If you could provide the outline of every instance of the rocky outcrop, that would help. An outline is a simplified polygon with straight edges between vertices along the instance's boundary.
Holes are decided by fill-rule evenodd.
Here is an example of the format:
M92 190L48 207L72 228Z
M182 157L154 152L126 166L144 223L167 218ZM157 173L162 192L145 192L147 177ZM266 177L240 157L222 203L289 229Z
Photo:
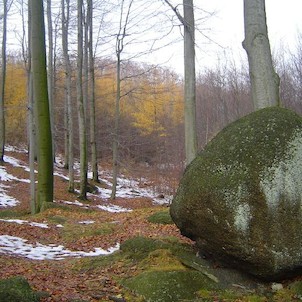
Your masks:
M302 266L302 118L290 110L274 107L257 111L229 125L214 138L187 168L181 181L179 188L170 208L172 218L183 234L196 241L198 247L201 253L208 254L228 265L241 269L258 277L269 279L278 279L297 272Z

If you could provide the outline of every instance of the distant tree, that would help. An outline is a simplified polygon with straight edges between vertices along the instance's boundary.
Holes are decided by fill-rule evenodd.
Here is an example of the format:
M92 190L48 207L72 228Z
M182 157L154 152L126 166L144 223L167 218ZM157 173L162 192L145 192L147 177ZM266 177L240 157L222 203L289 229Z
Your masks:
M79 124L80 156L80 193L79 197L84 200L87 199L87 165L88 167L87 158L87 146L86 125L86 121L84 104L83 95L83 37L83 0L77 0L77 14L78 12L77 21L78 38L77 45L77 100L78 120Z
M68 190L70 192L74 192L74 158L73 143L74 139L73 112L72 95L71 64L68 49L68 32L70 16L70 0L61 0L62 24L62 42L63 54L65 73L65 87L66 91L65 96L65 111L66 109L65 116L65 139L66 143L65 148L65 160L66 160L65 164L68 168L69 181Z
M115 49L117 61L116 59L116 85L115 108L115 118L113 134L113 147L112 145L113 157L112 159L113 163L113 175L112 184L111 199L115 199L116 195L117 179L119 168L119 159L118 152L119 138L120 116L121 87L121 55L123 51L124 47L124 41L127 33L127 29L129 17L133 0L129 1L129 5L126 9L126 16L124 21L123 19L125 6L125 2L126 1L122 0L119 24L119 28L118 32L116 36L116 45Z
M249 69L253 102L255 110L271 106L277 106L280 104L279 93L279 77L275 71L273 65L266 20L265 4L265 0L244 0L244 16L245 38L243 42L243 46L247 53L249 64Z
M40 212L46 209L48 205L48 203L53 202L53 165L52 142L52 138L50 121L49 102L48 97L46 53L45 38L45 29L44 16L43 1L39 0L29 0L31 15L31 31L32 71L33 91L34 103L36 107L36 113L35 117L37 130L38 160L38 176L37 199L36 212Z
M2 50L1 67L0 88L0 162L4 162L4 157L5 137L5 108L4 104L5 90L6 68L6 51L7 29L7 24L8 6L8 2L7 0L3 0L3 14L2 18L3 22L2 37Z
M89 100L90 115L89 113L90 119L90 137L91 159L91 165L92 175L93 181L97 182L99 181L98 170L97 150L96 135L96 117L95 112L96 108L95 103L95 64L93 46L93 0L87 0L87 13L88 35L88 68L89 66L88 75L88 82Z
M119 24L119 29L116 38L116 55L117 59L116 68L116 87L115 110L115 119L113 137L113 182L112 186L111 199L115 199L116 197L117 182L117 178L119 170L119 157L118 152L119 138L120 116L120 111L121 89L121 55L123 51L124 47L124 40L126 36L127 32L127 28L132 4L133 4L133 0L130 1L128 6L129 7L125 8L125 2L126 1L122 0ZM126 9L126 15L123 10ZM125 20L123 20L124 14L125 14Z

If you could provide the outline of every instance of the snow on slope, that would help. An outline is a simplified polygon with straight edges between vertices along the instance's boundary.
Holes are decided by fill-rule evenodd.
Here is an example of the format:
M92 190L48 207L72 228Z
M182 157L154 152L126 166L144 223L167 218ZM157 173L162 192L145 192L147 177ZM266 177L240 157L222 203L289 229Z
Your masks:
M27 240L18 237L6 235L0 235L0 254L5 254L22 257L35 260L61 260L70 257L87 257L103 255L107 255L119 249L119 243L107 250L100 248L94 248L94 251L87 252L81 251L72 251L65 248L61 245L44 245L37 242L35 245L27 243ZM153 200L153 202L162 204L170 202L169 198L156 198L156 194L149 189L139 187L139 181L132 179L128 179L123 177L118 178L117 197L124 198L147 197ZM10 174L6 171L5 166L0 166L0 208L13 207L21 203L14 198L6 194L6 189L9 188L8 182L15 181L29 183L29 179L20 179ZM101 210L118 213L121 212L128 212L133 210L114 205L109 203L105 205L96 205L92 206L78 201L73 202L67 201L59 201L63 203L75 205L82 207L89 208L93 207ZM16 219L0 219L0 221L10 223L25 224L42 228L48 228L48 224L32 222ZM9 156L5 156L4 159L6 163L16 167L22 168L26 171L30 171L28 167L16 158ZM98 196L109 201L112 190L98 187ZM54 175L61 177L68 181L68 178L58 170L61 168L58 164ZM5 151L27 152L23 150L16 150L14 147L8 146ZM101 180L110 188L112 184L105 178ZM95 223L92 221L84 221L78 223L87 224ZM61 224L56 227L63 227Z

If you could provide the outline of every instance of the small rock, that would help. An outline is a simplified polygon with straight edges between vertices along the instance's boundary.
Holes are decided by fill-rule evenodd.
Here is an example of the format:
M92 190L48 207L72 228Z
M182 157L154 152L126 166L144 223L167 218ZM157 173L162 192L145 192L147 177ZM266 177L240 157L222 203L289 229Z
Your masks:
M273 292L275 292L279 291L283 289L283 285L280 283L272 283L271 288Z

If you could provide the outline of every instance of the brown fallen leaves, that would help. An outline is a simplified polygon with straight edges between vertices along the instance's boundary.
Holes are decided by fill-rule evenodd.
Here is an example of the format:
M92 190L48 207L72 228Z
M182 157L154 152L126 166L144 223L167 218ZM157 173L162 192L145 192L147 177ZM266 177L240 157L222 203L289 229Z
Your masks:
M13 212L12 216L29 221L48 223L49 228L42 228L26 224L22 225L0 221L0 235L9 235L22 238L33 244L37 243L62 245L71 250L92 251L97 247L106 249L135 236L144 236L154 238L169 236L175 236L183 239L176 227L172 225L161 225L149 223L146 218L156 211L161 210L162 206L154 206L149 198L117 199L114 204L134 210L127 213L112 213L100 210L87 210L71 205L65 205L50 209L40 214L33 216L29 214L29 184L24 182L12 181L5 184L10 186L6 193L20 201L19 206L9 209L0 209L0 215L4 210ZM0 279L12 276L24 275L35 290L48 292L49 296L43 301L52 302L61 302L79 299L90 301L109 301L109 296L118 296L122 291L121 287L115 282L116 277L124 273L123 265L115 265L111 268L88 271L81 271L74 269L79 259L68 258L63 260L47 260L39 261L1 254L0 259ZM62 200L75 201L77 196L67 192L67 182L63 178L55 176L55 200ZM9 173L25 179L29 177L28 173L23 169L6 164L6 168ZM108 204L108 202L94 196L87 204ZM21 160L27 160L23 153L11 153L10 155ZM79 222L89 220L95 222L92 224L80 224ZM57 227L58 223L65 227ZM60 173L65 172L61 169Z

